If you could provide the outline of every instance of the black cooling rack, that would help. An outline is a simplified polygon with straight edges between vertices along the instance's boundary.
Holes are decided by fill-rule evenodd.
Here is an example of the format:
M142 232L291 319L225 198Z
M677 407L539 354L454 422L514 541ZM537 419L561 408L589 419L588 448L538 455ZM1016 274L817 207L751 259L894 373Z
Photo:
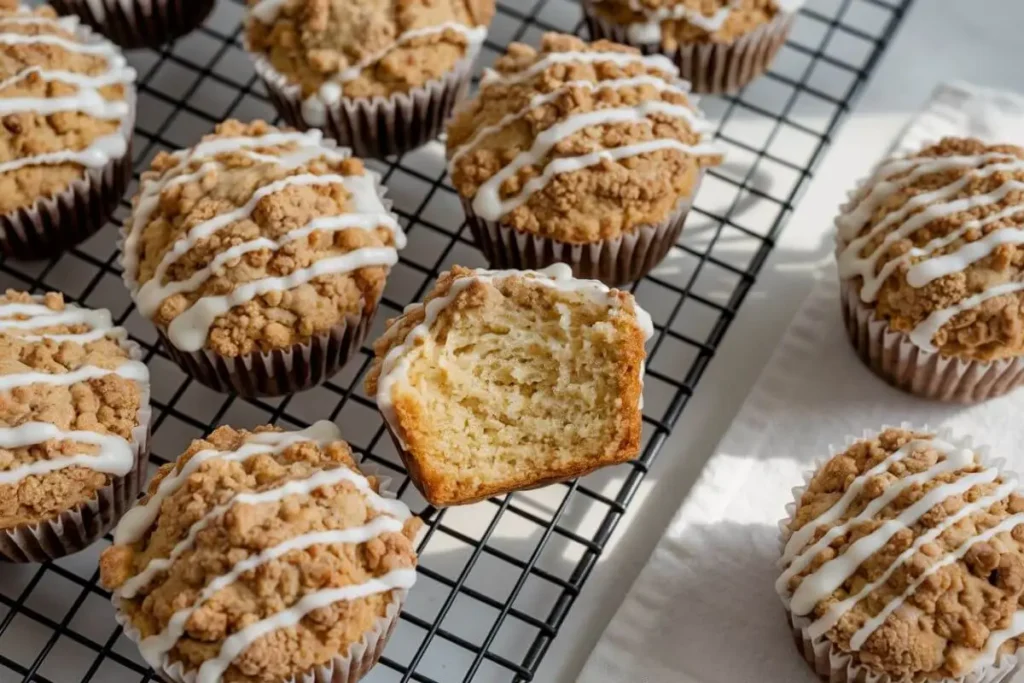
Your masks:
M55 289L91 307L107 307L145 348L153 377L154 421L152 467L177 457L190 441L222 423L249 427L272 421L293 429L325 417L336 421L370 468L392 478L392 485L414 510L424 510L429 526L421 543L420 577L382 661L365 680L433 683L552 680L538 669L553 639L574 637L559 631L609 538L699 383L816 165L912 0L810 0L770 72L734 97L704 99L703 104L729 154L727 165L708 174L677 250L633 291L655 320L658 332L648 346L643 453L637 460L578 480L445 511L430 510L412 487L361 383L372 355L368 347L326 386L278 400L247 401L213 392L189 380L159 348L151 325L137 315L121 282L116 245L117 228L129 205L125 200L116 220L83 245L49 262L0 261L0 285L35 291ZM108 593L97 585L96 560L108 540L48 566L0 566L0 682L73 683L156 680L113 620ZM240 44L242 5L238 0L222 0L204 27L161 51L135 51L128 56L140 75L139 112L134 147L136 178L158 151L188 146L224 118L276 118ZM485 266L472 244L457 197L445 177L442 148L434 144L388 163L372 164L382 173L410 239L393 272L370 340L380 334L384 320L423 295L439 272L454 264ZM502 0L479 62L488 66L513 39L536 44L544 31L582 32L578 5L570 0Z

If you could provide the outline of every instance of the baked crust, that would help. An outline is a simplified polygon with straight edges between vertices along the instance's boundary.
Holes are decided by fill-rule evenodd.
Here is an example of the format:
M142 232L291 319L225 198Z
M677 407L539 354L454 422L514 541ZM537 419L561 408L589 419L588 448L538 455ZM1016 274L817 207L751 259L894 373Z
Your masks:
M671 18L660 21L662 48L671 51L682 45L697 43L732 43L775 18L779 11L777 0L684 0L601 0L594 6L599 16L621 25L651 22L648 14L683 7L711 18L718 12L728 8L730 12L718 29L710 31L683 18L675 19Z

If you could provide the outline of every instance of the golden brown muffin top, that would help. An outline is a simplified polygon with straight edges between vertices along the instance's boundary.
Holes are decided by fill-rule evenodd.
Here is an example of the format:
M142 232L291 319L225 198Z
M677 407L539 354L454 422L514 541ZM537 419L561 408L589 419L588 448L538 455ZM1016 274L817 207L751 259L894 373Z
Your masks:
M680 44L703 43L732 43L773 19L781 9L778 0L598 0L595 4L597 15L616 24L628 26L630 41L636 44L660 44L665 50L675 50ZM786 4L793 5L794 1L790 0Z
M143 363L130 359L123 328L113 328L108 311L94 311L65 304L59 292L38 296L10 290L0 297L0 439L0 530L46 520L95 498L98 490L108 485L112 476L123 476L135 467L133 430L140 426L141 412L148 407L148 371Z
M126 230L123 262L128 280L139 283L133 296L142 313L151 318L177 347L190 352L205 347L227 356L286 348L325 333L348 317L374 311L388 273L406 239L397 222L381 201L379 177L346 151L324 143L317 131L303 133L277 129L261 121L245 124L227 120L195 147L174 154L160 153L143 177Z
M48 5L29 10L13 0L0 0L0 32L6 39L0 43L0 215L34 204L37 200L63 192L70 183L83 177L83 168L103 167L109 159L124 156L128 145L120 127L129 120L132 106L127 100L130 85L136 76L116 47L106 40L86 45L76 33L77 18L59 18ZM4 101L17 99L30 101L24 104Z
M805 634L825 638L874 672L887 673L895 679L915 682L958 677L994 661L997 652L1014 652L1019 645L1022 626L1013 626L1024 591L1024 498L1017 493L1018 479L982 462L973 449L941 440L933 435L890 428L875 437L859 441L821 466L801 496L787 529L790 534L781 565L786 569L776 586L791 612L811 619Z
M691 196L704 169L721 161L720 150L706 141L704 119L688 99L688 84L677 79L677 70L664 56L643 57L637 50L605 41L588 43L569 35L545 34L539 50L515 42L482 81L478 96L460 108L448 125L447 147L453 184L478 216L527 232L574 243L601 241L668 218L681 201Z
M1010 145L987 145L975 139L947 138L914 154L886 162L860 186L838 219L840 275L852 283L861 298L895 329L908 334L918 346L950 356L986 360L1017 356L1024 352L1024 316L1021 312L1024 258L1018 231L1024 216L1024 149Z
M345 96L358 98L389 95L406 92L442 77L480 46L494 12L494 0L282 0L249 0L250 10L246 28L250 49L267 56L277 70L302 87L305 97L317 93L325 83L336 85Z
M115 544L103 552L100 563L101 581L114 592L115 603L142 644L142 653L157 671L179 667L231 683L278 683L330 662L374 630L415 578L416 556L412 541L421 525L402 503L380 496L377 479L360 475L349 447L333 424L323 421L302 432L283 432L271 426L249 432L222 425L205 439L196 440L176 462L163 466L149 486L148 495L123 518L115 533ZM167 641L157 647L145 639L163 633ZM352 591L370 590L363 598Z

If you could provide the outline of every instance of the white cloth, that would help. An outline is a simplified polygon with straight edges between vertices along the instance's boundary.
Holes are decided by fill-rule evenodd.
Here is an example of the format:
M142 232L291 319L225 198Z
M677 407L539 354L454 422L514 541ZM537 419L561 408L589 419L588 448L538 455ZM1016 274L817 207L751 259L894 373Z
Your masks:
M842 324L835 267L829 266L793 321L737 417L681 507L589 659L579 679L582 683L738 683L757 680L769 683L813 683L817 680L794 647L789 627L773 585L778 573L778 523L792 498L791 489L803 482L803 473L854 436L907 422L916 427L949 427L958 435L973 435L977 444L991 444L993 456L1006 458L1011 466L1024 474L1024 454L1019 445L1024 432L1024 389L981 405L966 407L920 400L892 388L872 374L854 354ZM990 141L1024 142L1024 98L954 83L940 88L928 108L907 128L895 149L913 149L945 135L974 135Z

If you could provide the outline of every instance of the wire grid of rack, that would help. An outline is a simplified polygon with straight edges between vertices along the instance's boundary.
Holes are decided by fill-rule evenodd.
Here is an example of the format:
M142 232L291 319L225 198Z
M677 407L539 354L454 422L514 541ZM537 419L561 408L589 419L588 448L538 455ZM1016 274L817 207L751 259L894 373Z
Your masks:
M497 498L469 507L437 511L428 507L409 483L362 382L371 357L368 347L326 386L282 399L247 401L213 392L185 377L158 346L153 327L137 315L120 280L115 234L129 204L126 198L116 220L81 246L49 262L0 261L0 286L34 290L55 289L91 307L107 307L146 349L152 374L155 415L151 468L176 457L191 440L224 423L249 427L270 421L292 429L322 418L334 419L370 468L393 479L391 487L429 522L421 544L420 577L383 659L366 681L537 681L540 664L621 517L693 394L844 113L873 69L911 0L810 0L770 72L735 97L707 98L702 102L729 154L729 162L707 176L677 250L649 277L631 287L642 305L652 312L658 331L649 344L642 455L635 461L572 482ZM0 681L67 683L155 680L114 621L108 593L98 586L96 561L109 540L47 566L0 567ZM134 147L136 178L158 151L191 145L221 119L276 118L240 44L243 5L237 0L223 0L203 28L159 52L138 50L128 56L140 75L139 112ZM445 175L442 149L436 144L376 166L383 175L410 240L391 276L370 340L380 333L384 320L423 295L439 272L453 264L484 266L466 231L459 202ZM478 69L491 63L514 39L535 44L544 31L582 32L578 5L570 0L501 0Z

